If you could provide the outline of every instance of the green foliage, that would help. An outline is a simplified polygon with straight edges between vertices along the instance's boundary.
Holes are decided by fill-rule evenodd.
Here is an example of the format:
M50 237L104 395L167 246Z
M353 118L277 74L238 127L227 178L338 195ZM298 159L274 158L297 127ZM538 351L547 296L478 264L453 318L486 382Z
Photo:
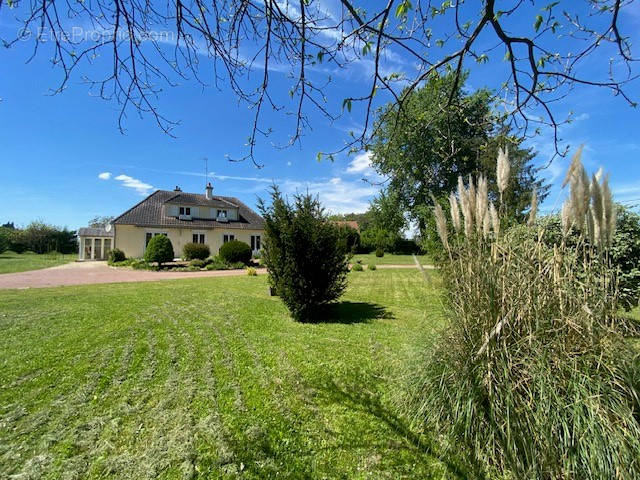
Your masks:
M380 258L384 256L384 250L382 248L378 247L375 252L376 257Z
M9 250L10 250L16 253L21 254L29 250L29 246L26 235L24 230L15 229L10 233L9 240Z
M223 244L219 251L219 256L226 261L230 263L242 262L245 266L250 263L252 256L251 247L245 243L237 240L233 240Z
M117 248L113 248L115 249L110 250L108 256L108 263L110 264L120 262L122 262L126 260L126 256L124 252Z
M223 270L242 269L247 265L243 262L236 262L232 263L228 262L219 256L217 256L210 260L210 261L206 266L206 270Z
M191 260L196 259L203 260L207 259L210 255L210 249L207 244L195 243L187 243L183 248L183 260Z
M367 269L372 271L377 269L376 265L374 264L369 264Z
M619 300L622 307L628 310L638 305L640 300L640 215L633 211L621 205L617 205L617 223L608 258L612 268L616 270L619 292ZM541 218L538 223L542 228L543 234L542 238L547 245L551 246L555 243L561 243L563 236L560 215L550 215ZM579 232L573 230L564 241L569 248L576 248L581 241ZM536 233L528 230L532 235Z
M145 262L157 262L159 267L164 263L173 261L174 257L174 252L172 244L169 238L165 235L155 235L150 240L145 251L144 258Z
M456 221L458 233L449 234L442 208L435 208L437 229L446 253L440 261L450 322L438 342L429 346L415 364L410 403L419 421L444 433L452 444L465 445L469 461L478 467L479 476L546 479L569 478L638 478L640 471L637 454L640 449L639 381L640 367L635 347L624 337L626 327L620 320L617 272L610 266L607 242L601 241L614 229L611 221L611 195L606 182L589 184L577 152L570 173L571 194L564 208L565 230L557 242L547 243L543 226L521 224L504 231L497 213L485 215L489 203L484 181L476 180L477 190L461 187L451 206L459 205L465 222ZM580 232L571 243L566 235L572 228ZM470 207L473 192L474 208Z
M94 228L102 228L113 221L115 217L111 216L95 216L88 222L88 226Z
M546 190L535 177L536 170L532 165L533 154L530 150L519 148L522 140L509 134L508 130L500 126L500 117L493 112L490 92L482 88L471 94L465 93L463 82L459 82L454 91L454 74L431 76L424 87L411 93L403 103L403 112L399 114L395 105L390 104L378 112L375 131L377 132L370 147L372 154L372 165L382 175L391 179L385 192L395 198L400 206L398 213L408 212L417 223L423 239L434 234L428 226L432 213L432 195L439 199L455 189L458 175L483 173L487 176L493 197L498 193L495 189L495 163L498 147L508 145L512 162L513 182L519 186L511 189L511 197L505 199L505 209L521 215L533 189L537 187L540 200L545 196Z
M351 268L352 271L357 271L355 272L363 271L363 267L362 264L358 263L354 263Z
M259 206L265 220L265 237L262 260L269 272L269 280L295 319L299 321L308 321L318 317L322 306L339 298L346 287L348 268L348 252L340 237L339 229L327 218L318 200L310 195L295 195L293 204L288 203L274 185L271 192L271 204L268 208L261 200Z
M619 270L618 279L622 306L627 310L637 306L640 301L640 215L618 204L617 211L617 223L610 252L612 265Z
M358 231L354 228L348 225L337 225L340 237L340 241L342 242L344 247L346 251L354 253L359 249L360 245L360 235Z
M514 478L637 478L640 472L637 456L640 446L640 424L636 409L638 390L631 382L634 353L623 337L611 329L618 314L609 270L584 243L577 249L558 247L554 249L538 242L530 235L520 236L511 232L491 245L474 240L452 246L453 261L444 261L443 271L451 322L438 343L427 350L416 371L414 387L416 415L428 425L439 429L467 448L472 460L503 472L512 471Z
M47 224L41 221L34 221L27 226L21 233L15 232L14 235L19 235L19 241L25 243L28 250L38 253L47 253L52 251L56 251L60 253L73 253L77 251L77 244L74 231L71 231L66 228L61 229L58 227Z
M10 242L9 239L9 235L4 235L2 231L5 229L0 229L0 253L3 253L8 250Z
M194 259L189 262L189 266L194 267L198 269L204 268L207 264L207 263L205 260L196 258L197 259Z
M257 272L255 268L251 267L249 267L246 269L248 277L249 276L257 276Z

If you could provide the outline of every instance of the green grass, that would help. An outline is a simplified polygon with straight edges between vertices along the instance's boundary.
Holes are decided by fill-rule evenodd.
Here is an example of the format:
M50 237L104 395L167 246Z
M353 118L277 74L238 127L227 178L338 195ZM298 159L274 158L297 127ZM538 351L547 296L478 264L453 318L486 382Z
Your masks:
M420 335L431 335L442 319L436 292L416 270L380 270L349 275L350 287L325 323L301 324L293 322L279 299L267 295L266 276L195 279L135 284L100 285L0 292L0 478L67 478L238 478L456 478L459 474L450 460L437 457L437 446L427 434L411 430L393 406L403 366Z
M376 257L374 252L369 254L357 254L353 256L352 263L360 259L364 265L370 264L383 265L387 264L408 265L414 265L414 260L412 255L398 255L387 253L385 253L383 257ZM426 255L419 256L418 254L417 258L423 265L432 263L431 259Z
M55 252L47 254L38 254L31 252L27 252L20 254L15 253L10 250L0 254L0 274L5 273L13 273L25 271L41 269L61 265L73 261L77 258L77 254L62 254Z

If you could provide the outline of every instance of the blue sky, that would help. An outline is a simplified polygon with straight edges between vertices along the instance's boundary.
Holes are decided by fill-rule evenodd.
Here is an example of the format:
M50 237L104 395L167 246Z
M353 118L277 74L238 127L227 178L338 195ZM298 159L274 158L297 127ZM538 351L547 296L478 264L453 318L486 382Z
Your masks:
M140 118L130 111L125 123L126 135L117 130L118 105L91 96L78 74L62 94L51 96L46 93L60 80L60 72L52 67L46 53L25 64L31 52L31 44L20 43L0 53L4 74L0 76L0 114L3 120L0 132L0 168L2 179L0 194L0 223L11 221L24 225L35 219L72 228L83 226L92 217L98 215L118 215L155 189L171 189L178 184L184 191L201 192L204 188L204 157L208 158L210 176L216 193L238 197L250 205L255 205L258 196L264 196L271 181L279 184L285 192L308 191L318 194L328 209L335 212L364 211L378 187L361 179L376 179L365 154L338 155L334 161L316 161L316 152L337 149L348 137L348 132L362 124L362 118L357 108L332 124L320 115L310 115L312 130L305 132L301 145L285 149L274 148L267 139L259 144L255 156L264 166L259 170L250 161L230 163L225 155L242 156L252 116L246 105L239 103L227 87L203 89L191 82L163 91L158 104L165 115L182 123L173 131L177 138L171 138L157 128L149 116ZM572 147L585 143L584 161L590 171L602 167L611 174L611 181L617 200L629 203L640 203L640 145L639 112L604 90L578 88L556 108L560 113L575 112L575 122L562 128L561 136ZM347 72L340 72L335 77L329 101L339 106L355 85L366 80L371 73L371 65L360 61ZM493 65L473 65L469 87L494 86L501 80ZM538 152L537 163L546 164L553 150L549 131L529 142ZM640 28L640 10L635 6L621 19L627 32L637 32ZM282 139L290 132L282 116L267 112L266 121ZM543 174L552 181L562 176L569 160L557 159ZM275 86L287 92L292 80L275 70L271 75ZM0 16L0 31L5 35L16 28L5 8ZM549 210L560 205L560 194L555 187L542 209ZM395 69L403 66L402 58L389 62ZM640 95L640 83L633 88Z

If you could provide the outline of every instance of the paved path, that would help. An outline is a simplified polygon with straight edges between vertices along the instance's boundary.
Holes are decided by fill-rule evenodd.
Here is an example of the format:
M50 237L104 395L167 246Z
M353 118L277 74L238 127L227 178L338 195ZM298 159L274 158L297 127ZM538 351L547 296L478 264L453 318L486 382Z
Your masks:
M104 262L74 262L60 266L45 269L16 273L0 274L0 289L20 289L92 284L116 283L125 282L141 282L191 278L221 277L246 275L246 270L221 270L190 272L152 271L110 267ZM378 269L415 268L415 265L379 265ZM266 274L266 269L258 267L257 274Z

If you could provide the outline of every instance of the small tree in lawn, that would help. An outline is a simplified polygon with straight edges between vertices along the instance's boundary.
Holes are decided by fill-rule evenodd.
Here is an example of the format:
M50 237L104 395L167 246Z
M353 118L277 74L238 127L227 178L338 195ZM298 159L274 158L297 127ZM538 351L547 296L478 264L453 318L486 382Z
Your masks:
M323 306L339 298L346 287L348 268L348 252L339 230L327 217L317 198L308 194L295 196L293 204L288 203L282 196L278 188L274 186L271 192L271 205L267 207L261 199L259 203L259 208L265 220L265 239L261 258L269 271L269 281L290 311L294 319L301 321L310 321L317 317Z
M150 262L157 262L160 267L162 263L171 262L174 258L174 251L171 242L167 236L163 235L155 235L149 242L146 249L144 257L145 261Z

